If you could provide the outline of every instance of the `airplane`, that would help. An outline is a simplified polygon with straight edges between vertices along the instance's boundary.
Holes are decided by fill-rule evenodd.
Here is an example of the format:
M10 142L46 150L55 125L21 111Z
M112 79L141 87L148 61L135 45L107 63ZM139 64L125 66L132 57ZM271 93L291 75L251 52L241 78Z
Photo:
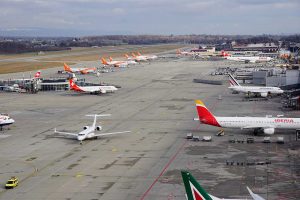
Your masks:
M73 81L72 77L70 80L69 78L70 89L79 92L84 92L92 94L98 94L102 93L113 92L119 90L114 86L79 86L74 82Z
M140 52L137 52L138 57L139 56L143 56L147 58L149 60L153 60L158 58L158 56L154 55L141 55Z
M111 61L106 61L106 59L102 57L101 60L102 64L106 66L121 67L127 67L128 65L127 61L112 61L112 57L110 60Z
M1 132L3 130L3 126L7 126L12 124L16 121L14 119L10 118L11 117L7 114L2 113L1 115L0 113L0 128Z
M177 55L184 55L182 56L194 55L194 52L182 51L179 49L177 49L176 52Z
M34 79L40 78L41 72L40 70L36 72L34 76Z
M252 93L256 95L258 95L258 94L262 97L267 97L268 95L275 94L282 94L284 91L278 87L272 87L254 86L241 86L235 78L230 74L229 75L229 79L230 87L227 87L230 89L236 92L240 92L248 94L248 96Z
M219 198L207 193L196 180L188 171L181 171L181 173L184 184L185 187L187 200L232 200L230 199ZM254 193L247 187L248 190L253 200L264 200L264 198L263 198L258 195Z
M64 64L64 71L72 73L78 73L85 74L92 73L96 73L96 69L97 71L96 67L88 68L73 68L69 67L65 62Z
M124 62L128 64L128 65L132 65L137 64L137 62L133 60L121 61L113 61L112 57L109 57L111 63L112 62Z
M150 59L145 56L136 55L133 53L132 52L132 56L135 61L139 62L143 61L147 61Z
M267 117L219 117L215 116L209 111L201 100L195 100L195 102L199 118L195 118L195 120L199 120L201 123L222 128L231 128L250 129L254 129L254 135L258 134L259 131L263 131L264 134L271 135L275 133L275 129L300 129L300 118L284 118L279 116L275 117L265 116Z
M222 54L223 57L228 60L237 61L241 61L247 63L253 63L264 62L268 62L272 60L272 58L271 57L255 56L232 56L232 55L227 53L223 51Z
M131 131L114 132L106 133L95 134L95 131L100 131L102 130L102 126L96 126L97 117L111 116L109 115L111 114L105 114L97 115L99 114L95 114L91 115L85 115L89 117L94 117L94 120L92 126L85 126L83 127L83 131L81 131L78 133L71 133L67 132L57 131L55 127L54 132L55 133L72 136L73 137L80 141L80 144L82 144L82 141L86 139L98 138L99 137L110 135L126 133L130 133Z

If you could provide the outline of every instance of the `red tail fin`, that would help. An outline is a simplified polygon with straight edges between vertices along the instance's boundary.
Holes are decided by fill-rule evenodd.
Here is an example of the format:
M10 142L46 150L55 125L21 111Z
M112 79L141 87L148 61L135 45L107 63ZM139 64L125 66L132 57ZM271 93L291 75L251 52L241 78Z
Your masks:
M41 72L42 71L37 71L34 77L35 78L40 78Z
M215 126L221 127L219 123L217 121L213 114L207 109L201 100L195 100L197 110L200 122L202 122L202 123L210 125Z
M75 82L74 83L72 77L70 80L69 78L70 88L72 90L83 92L83 90L79 87L77 86Z

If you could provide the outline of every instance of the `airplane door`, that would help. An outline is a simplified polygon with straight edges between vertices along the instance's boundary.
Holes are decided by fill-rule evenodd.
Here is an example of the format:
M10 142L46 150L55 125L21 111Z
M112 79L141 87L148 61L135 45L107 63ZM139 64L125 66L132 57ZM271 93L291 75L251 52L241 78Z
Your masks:
M297 129L296 132L296 140L300 140L300 129Z

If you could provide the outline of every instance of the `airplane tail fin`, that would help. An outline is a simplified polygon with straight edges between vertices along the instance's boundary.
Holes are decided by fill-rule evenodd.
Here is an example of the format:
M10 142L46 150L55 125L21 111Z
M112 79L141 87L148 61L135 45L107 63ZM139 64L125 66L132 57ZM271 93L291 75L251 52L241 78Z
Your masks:
M181 53L180 49L177 49L176 52L176 54L180 55Z
M265 199L258 195L252 192L248 186L247 189L251 196L254 200L265 200Z
M111 114L87 114L89 115L85 115L89 117L94 117L93 127L97 126L96 125L97 117L100 117L111 116Z
M124 56L128 59L129 58L128 54L124 54Z
M140 56L141 56L140 52L137 52L137 55Z
M113 61L112 57L109 57L110 61Z
M198 114L199 120L201 122L205 124L211 125L214 126L221 127L219 123L217 121L214 115L209 111L201 100L195 100L195 102Z
M71 68L65 63L64 64L64 70L68 72L71 72Z
M76 84L73 80L73 78L71 78L69 79L70 89L73 90L78 91L82 91L82 89L79 89L81 88L77 85Z
M228 53L223 50L221 52L221 56L223 57L227 57L232 55Z
M40 69L39 71L37 71L34 77L35 78L40 78L41 73Z
M106 62L105 58L102 57L101 60L102 64L107 65L108 65L107 60Z
M236 79L230 74L228 74L229 76L229 80L230 86L240 86L240 85Z
M136 56L133 52L132 55L135 59L136 57Z
M212 199L209 194L205 191L195 179L188 171L181 171L181 173L185 188L187 196L187 200L212 200Z

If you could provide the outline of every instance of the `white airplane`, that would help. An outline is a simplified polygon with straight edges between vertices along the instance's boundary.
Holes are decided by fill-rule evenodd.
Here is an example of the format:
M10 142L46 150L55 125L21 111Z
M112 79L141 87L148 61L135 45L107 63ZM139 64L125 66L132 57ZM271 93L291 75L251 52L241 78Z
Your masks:
M194 52L182 51L179 49L177 49L176 52L176 54L180 56L181 55L185 56L194 55L195 53Z
M158 56L154 55L143 55L139 52L137 52L138 57L139 56L142 56L146 58L148 60L153 60L158 58Z
M237 61L254 63L263 62L268 62L272 60L272 58L270 57L254 56L233 56L224 52L222 52L223 57L228 60Z
M129 65L133 65L137 64L137 62L133 60L121 61L115 61L111 58L113 57L109 57L110 62L124 62L128 64Z
M181 173L185 188L186 192L186 196L187 200L232 200L230 199L219 198L207 193L196 180L188 171L181 171ZM258 195L254 193L247 187L248 190L253 200L264 200L264 198L263 198Z
M252 93L256 95L258 94L262 97L267 97L268 95L275 94L282 94L284 91L278 87L272 87L254 86L241 86L235 78L230 74L229 75L229 79L230 87L227 87L230 89L234 91L239 92L245 93L249 95Z
M70 89L79 92L83 92L93 94L98 94L102 93L113 92L119 90L114 86L108 86L110 85L104 86L79 86L74 82L73 81L72 77L70 80L69 78Z
M65 62L64 65L64 71L72 73L78 73L85 74L92 73L96 73L97 70L96 67L88 68L87 67L83 68L73 68L69 67Z
M135 55L133 52L132 55L133 60L137 61L138 62L147 61L151 60L145 56Z
M1 115L0 113L0 128L1 132L3 130L3 126L7 126L12 124L16 121L14 119L10 118L8 114L6 114L2 113Z
M130 133L131 131L114 132L106 133L95 134L95 131L100 131L102 130L102 126L96 126L96 121L98 116L99 117L110 116L110 114L105 114L99 115L96 114L92 115L87 115L85 116L94 117L94 120L92 126L84 126L83 129L85 130L78 132L80 133L71 133L67 132L57 131L55 127L54 132L55 133L72 136L73 137L80 141L80 144L82 144L82 140L96 138L109 135L112 135L126 133Z
M105 66L121 67L127 67L129 65L127 61L113 61L111 57L110 61L106 61L106 59L102 57L101 60L102 64Z
M219 117L215 116L205 107L204 103L200 100L195 100L197 110L199 118L195 118L195 120L199 120L201 123L222 128L231 128L250 129L254 129L254 134L256 134L260 131L264 131L262 133L270 135L275 133L275 129L300 129L300 118L294 118L272 117Z

